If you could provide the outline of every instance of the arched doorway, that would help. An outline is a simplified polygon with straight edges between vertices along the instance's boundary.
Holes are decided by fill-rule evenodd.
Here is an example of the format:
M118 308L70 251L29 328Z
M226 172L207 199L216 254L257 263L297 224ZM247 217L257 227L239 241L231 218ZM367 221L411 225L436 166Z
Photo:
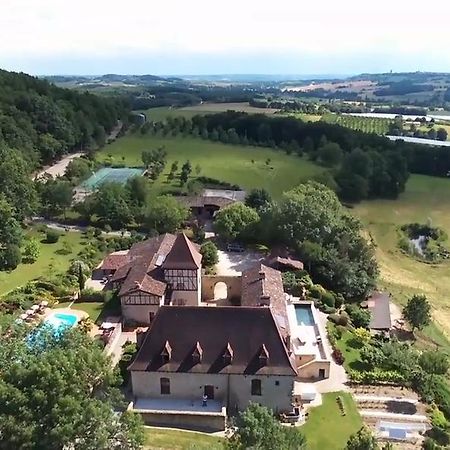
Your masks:
M225 282L219 281L221 282L217 282L214 286L214 300L223 300L228 298L228 288Z

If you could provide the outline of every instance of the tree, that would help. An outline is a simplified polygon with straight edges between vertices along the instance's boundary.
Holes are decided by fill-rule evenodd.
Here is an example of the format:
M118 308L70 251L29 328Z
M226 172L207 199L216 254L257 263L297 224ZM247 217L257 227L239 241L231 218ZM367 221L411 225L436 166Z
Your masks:
M180 177L180 181L181 185L183 185L187 182L190 175L192 171L192 166L189 160L185 162L182 167Z
M80 294L84 289L85 287L86 277L81 266L81 264L78 269L77 279L78 283L79 290Z
M0 251L4 248L3 246L8 244L13 245L19 246L22 244L23 236L23 232L19 222L15 219L14 214L14 210L8 201L0 193Z
M375 438L371 432L367 427L363 426L357 433L351 435L348 441L345 450L378 450L380 446L378 446Z
M326 166L331 167L338 165L341 162L343 154L342 148L336 143L329 142L325 145L319 148L318 155L320 162Z
M290 191L284 193L281 199L274 208L267 221L273 229L270 241L280 243L297 251L300 257L305 259L310 265L310 272L315 282L321 284L326 288L350 298L364 297L374 286L378 271L373 248L361 234L362 228L361 222L349 214L342 206L335 193L323 185L315 182L307 182ZM314 244L313 251L309 254L303 254L305 241L309 242L308 247Z
M169 195L164 195L151 199L148 204L144 213L144 220L146 227L150 230L155 230L160 233L169 233L174 232L180 228L183 223L188 217L189 213L188 209L173 197Z
M259 216L256 210L240 202L236 202L218 211L215 219L214 226L221 238L228 240L233 240L237 238L244 238L249 237L253 226L257 224L259 220Z
M431 375L444 375L448 372L449 366L449 361L448 356L444 353L437 351L423 351L419 358L419 364L423 370L427 373Z
M283 427L275 418L271 410L255 403L251 403L246 410L240 413L237 419L237 428L234 434L227 442L227 448L231 450L243 450L247 449L270 450L306 450L307 447L305 438L297 428L291 428Z
M73 190L70 182L58 179L54 180L49 178L46 182L38 184L38 191L40 192L41 202L43 210L46 215L56 215L62 212L65 216L66 209L71 206L73 195Z
M211 241L207 241L201 245L200 252L203 256L202 261L202 265L208 268L213 266L218 263L219 259L217 246Z
M141 422L138 414L114 412L122 405L122 397L116 386L118 382L109 360L100 347L86 334L75 329L61 333L56 337L42 326L31 332L22 327L9 328L7 343L3 337L0 351L0 421L1 449L59 450L65 448L109 450L137 450L141 448L144 438Z
M12 205L14 205L13 216L20 221L31 215L37 209L38 201L37 195L30 173L30 167L20 153L5 146L0 139L0 194Z
M130 207L130 194L128 189L119 183L111 182L113 183L105 183L101 184L98 190L84 201L89 206L91 215L95 214L106 224L119 229L124 228L134 219L133 213Z
M202 169L201 168L200 164L197 164L195 167L195 172L197 176L199 176L201 172Z
M371 314L368 309L364 309L354 304L348 304L345 309L351 320L354 327L357 328L368 328L371 318Z
M404 318L408 321L412 328L413 333L415 329L422 329L431 322L431 306L428 301L425 295L416 294L409 299L407 303L403 309L403 314Z
M371 335L370 331L365 328L361 327L354 329L353 333L358 342L363 346L367 346L370 343L371 339Z
M129 197L132 203L133 203L140 207L144 205L149 194L150 190L150 186L148 181L145 177L139 176L135 176L137 177L133 177L127 181L126 187L129 193Z
M311 137L307 136L303 142L303 151L308 154L310 155L311 154L315 151L315 147L314 142Z
M26 243L24 248L23 251L22 257L24 262L29 264L33 263L38 259L40 252L40 246L39 241L35 238L30 238Z
M258 211L260 211L271 203L271 197L269 193L263 188L259 189L252 189L247 195L245 199L245 204L250 207Z
M90 161L84 158L73 158L69 163L66 168L65 173L65 177L70 180L75 180L73 181L78 182L87 178L92 174L92 169Z
M436 134L436 138L441 141L446 141L448 136L448 133L446 129L441 127L441 128L438 129Z
M14 244L6 244L0 252L0 270L13 270L20 264L22 256L20 248Z

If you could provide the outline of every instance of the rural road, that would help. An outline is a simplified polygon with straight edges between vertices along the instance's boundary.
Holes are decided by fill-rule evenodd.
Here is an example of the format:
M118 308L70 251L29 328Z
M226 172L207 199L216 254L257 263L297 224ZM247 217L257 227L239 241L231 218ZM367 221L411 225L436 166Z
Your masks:
M68 155L53 165L46 168L41 171L36 175L35 174L34 181L45 174L50 174L53 178L64 175L66 169L69 163L74 159L82 156L85 153L79 152L72 154Z
M33 179L35 180L45 174L50 174L53 178L64 175L66 169L69 163L74 159L82 156L86 153L82 152L78 152L66 156L59 161L52 165L45 168L41 171L35 175ZM116 139L121 130L123 125L122 121L118 121L116 126L107 137L107 143Z

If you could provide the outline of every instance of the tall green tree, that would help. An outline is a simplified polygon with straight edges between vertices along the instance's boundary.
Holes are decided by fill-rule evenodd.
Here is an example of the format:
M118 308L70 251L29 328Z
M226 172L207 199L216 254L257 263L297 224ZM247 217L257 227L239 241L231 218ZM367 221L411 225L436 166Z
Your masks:
M147 229L156 231L160 233L169 233L174 232L180 228L185 220L188 218L189 213L188 209L172 196L167 195L163 195L155 198L149 199L144 214L144 221Z
M141 423L138 416L131 413L116 413L114 409L123 407L122 398L117 388L118 382L109 360L100 347L85 333L74 329L55 336L44 328L39 328L26 336L30 331L17 326L8 329L8 340L3 337L0 355L0 449L9 450L13 448L35 450L60 450L64 448L72 448L78 450L123 450L137 450L141 448L144 438Z
M415 329L422 329L431 322L431 306L427 299L425 295L417 294L410 298L407 303L403 309L403 314L404 318L408 321L412 328L413 333Z
M63 213L65 216L66 210L72 205L73 191L71 183L67 181L56 179L57 180L49 179L44 182L38 182L37 187L40 194L42 209L45 215L49 216Z
M350 437L344 450L379 450L379 447L377 443L375 438L372 433L367 427L363 426L358 432L350 436Z
M444 375L448 373L449 367L449 358L445 353L437 351L423 351L419 358L419 364L423 370L427 373L431 375Z
M263 188L259 189L252 189L247 195L245 199L245 204L250 207L258 211L259 211L266 207L270 204L272 200L270 194Z
M263 406L252 403L238 417L236 422L237 428L234 434L228 441L226 447L231 450L244 450L248 449L269 450L307 450L306 440L303 434L296 428L288 428L281 425L274 416L271 410Z
M318 156L321 163L326 166L331 167L338 165L342 161L343 152L342 148L337 143L329 142L323 146L318 149Z
M259 216L256 210L240 202L236 202L220 210L216 215L214 223L215 229L221 238L228 240L233 240L237 238L245 239L250 237L253 227L256 226L259 221Z

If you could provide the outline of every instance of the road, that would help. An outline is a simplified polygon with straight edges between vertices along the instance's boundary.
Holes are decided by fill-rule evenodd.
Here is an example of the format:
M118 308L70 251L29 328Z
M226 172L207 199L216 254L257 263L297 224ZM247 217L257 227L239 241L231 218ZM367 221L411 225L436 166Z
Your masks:
M37 179L45 174L50 174L53 178L64 175L66 169L69 163L74 159L83 156L84 153L79 152L72 154L68 155L53 165L48 167L44 169L34 176L34 179Z

